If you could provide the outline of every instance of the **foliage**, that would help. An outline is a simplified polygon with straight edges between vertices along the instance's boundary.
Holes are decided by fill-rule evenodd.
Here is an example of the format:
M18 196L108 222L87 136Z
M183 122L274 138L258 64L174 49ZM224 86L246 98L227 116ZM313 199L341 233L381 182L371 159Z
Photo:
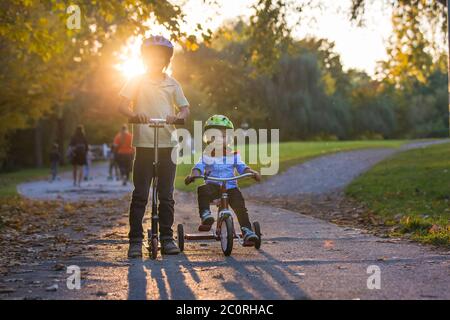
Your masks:
M181 30L180 23L183 19L180 7L167 1L75 1L71 3L80 7L81 17L81 29L71 29L66 27L68 3L61 0L42 1L34 0L14 0L0 2L0 42L3 57L0 75L1 98L0 103L0 159L4 157L7 149L7 136L18 129L34 127L39 120L51 114L56 114L58 118L64 114L66 103L75 99L75 95L83 91L88 75L94 72L104 57L120 47L130 35L143 34L150 28L147 24L148 17L153 17L158 23L167 28L179 42L185 44L191 42L192 38Z
M434 1L424 0L396 0L392 1L384 1L389 4L396 10L401 10L409 8L407 7L412 7L416 8L413 18L414 20L419 21L428 20L433 26L440 26L441 30L445 31L447 24L446 8L447 4L447 0L438 0ZM360 24L364 22L364 17L366 13L366 8L370 1L366 0L352 0L351 13L351 19L358 21Z
M382 138L407 137L426 137L447 134L445 94L446 80L443 58L434 63L430 56L412 61L414 65L428 61L429 70L423 74L424 83L403 70L413 68L394 63L395 57L379 66L386 74L379 74L380 80L374 80L363 72L352 70L344 72L339 55L335 52L333 44L323 39L308 39L290 42L289 51L283 53L273 65L273 74L258 72L258 68L246 55L251 44L246 36L248 26L241 21L232 26L224 27L211 42L210 46L201 45L197 51L181 53L174 59L174 76L183 83L188 83L187 94L196 97L193 101L193 117L203 120L211 113L225 113L239 124L245 122L256 128L280 128L282 140L311 139L322 136L337 137L341 139L376 137ZM390 73L398 72L401 77L396 81L390 81Z
M57 136L60 142L66 142L77 123L84 123L91 143L108 143L123 120L115 109L117 93L123 81L114 68L119 50L130 36L149 32L148 19L160 22L185 49L177 53L173 62L174 75L181 83L192 106L192 118L200 120L215 112L228 114L238 125L247 123L256 128L280 128L282 140L313 139L357 139L443 136L447 133L446 56L432 49L433 45L423 35L423 26L416 20L443 8L440 4L434 5L427 1L416 0L417 8L401 0L393 2L393 32L388 48L389 59L380 63L377 78L373 79L363 72L344 69L334 44L324 39L293 40L286 13L307 11L314 1L305 1L300 7L295 1L267 0L256 1L248 21L232 21L213 33L198 26L199 38L185 33L181 27L186 18L180 7L167 1L73 1L82 9L82 29L70 30L65 25L67 17L65 1L14 0L0 3L0 43L4 57L0 69L0 82L2 93L0 100L0 160L13 166L32 164L35 133L32 128L41 127L44 143L41 152L45 155ZM354 1L355 14L364 7L365 1Z

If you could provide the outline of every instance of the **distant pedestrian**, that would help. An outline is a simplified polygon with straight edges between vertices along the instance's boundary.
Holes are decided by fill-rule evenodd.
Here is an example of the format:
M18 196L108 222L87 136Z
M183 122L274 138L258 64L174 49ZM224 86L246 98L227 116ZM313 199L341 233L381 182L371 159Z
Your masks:
M86 164L84 167L84 180L87 181L92 180L92 178L90 175L92 164L92 162L94 157L93 155L92 148L88 146L88 150L86 154Z
M73 166L73 182L74 186L81 186L81 182L83 179L83 168L87 163L87 159L88 143L85 135L84 128L81 124L76 128L75 132L70 141L70 154L71 162Z
M109 171L108 180L114 180L114 179L118 180L120 179L120 175L119 168L117 162L117 157L115 149L114 144L111 144L107 153L107 158L109 161Z
M121 177L122 177L123 185L127 184L131 170L134 153L134 149L132 145L132 134L128 130L128 126L124 124L120 132L115 136L114 141L114 145L116 152L117 162L119 166Z
M53 145L49 156L51 169L51 178L50 182L52 182L56 180L58 173L58 169L61 158L60 152L59 151L59 147L58 143L54 143Z

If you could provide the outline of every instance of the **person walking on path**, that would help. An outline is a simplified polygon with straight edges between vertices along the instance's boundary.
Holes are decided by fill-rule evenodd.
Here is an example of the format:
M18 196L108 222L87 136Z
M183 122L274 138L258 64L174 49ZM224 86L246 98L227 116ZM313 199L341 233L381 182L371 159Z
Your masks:
M120 132L116 134L113 145L116 151L117 161L122 179L124 187L128 183L131 170L132 162L134 154L134 149L132 145L132 134L130 133L126 124L125 123L122 127Z
M74 186L80 187L83 179L83 168L87 163L87 153L89 146L85 134L83 125L79 125L76 129L74 134L71 139L69 144L71 157L71 162L73 166L73 182Z
M59 164L61 159L61 156L59 150L59 145L56 143L54 143L51 150L49 158L50 158L51 172L51 177L50 182L51 182L55 181L57 177Z
M108 176L108 180L119 180L119 175L120 175L118 166L117 161L117 156L115 148L113 143L109 146L109 150L107 152L107 158L109 161Z
M147 123L149 118L165 118L168 123L172 124L179 119L186 119L189 114L189 104L183 92L180 84L166 73L172 57L174 46L169 40L161 36L152 36L144 40L141 50L142 58L148 70L145 74L132 79L127 82L120 92L121 100L118 108L121 113L129 118L137 117L141 123ZM152 178L152 164L154 160L154 144L153 129L146 125L133 125L133 146L137 147L133 167L133 177L134 189L130 206L129 216L130 230L128 235L130 243L127 257L134 258L142 257L142 242L144 238L143 220L149 196L149 191ZM172 140L172 132L176 129L171 125L167 125L160 130L159 143L158 193L159 199L159 226L162 254L178 254L180 250L174 240L172 227L174 222L174 201L173 196L176 171L176 163L172 159L172 151L178 142Z
M94 158L93 151L92 153L92 148L88 146L88 149L86 155L86 164L84 167L84 181L88 181L92 179L92 178L90 175L92 166L92 162Z

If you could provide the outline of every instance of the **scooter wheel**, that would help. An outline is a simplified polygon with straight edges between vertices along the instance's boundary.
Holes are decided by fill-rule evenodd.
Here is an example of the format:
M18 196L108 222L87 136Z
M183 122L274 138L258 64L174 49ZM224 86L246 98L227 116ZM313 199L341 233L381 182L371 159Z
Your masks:
M158 239L155 237L151 239L151 257L154 261L157 258L158 254Z
M152 233L150 229L148 229L147 232L147 247L146 247L149 252L150 253L151 253L152 243Z
M255 247L256 249L260 249L262 240L261 237L261 230L259 222L254 221L253 226L255 232L258 237L258 239L255 243Z
M178 241L178 245L181 252L185 251L184 250L184 239L185 241L184 229L183 224L178 224L177 229Z
M222 223L220 233L220 238L222 250L225 256L230 256L233 248L234 232L233 223L231 218L226 218L226 219L222 221Z
M147 232L147 236L148 244L151 245L152 234L151 229L148 229Z

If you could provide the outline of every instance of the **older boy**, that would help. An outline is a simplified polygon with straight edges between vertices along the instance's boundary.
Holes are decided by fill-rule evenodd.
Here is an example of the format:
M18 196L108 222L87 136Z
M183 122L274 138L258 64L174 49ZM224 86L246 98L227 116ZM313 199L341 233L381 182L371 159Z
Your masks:
M128 118L135 117L144 124L150 118L166 118L168 122L172 123L178 119L186 119L189 114L189 104L183 93L182 89L178 82L165 73L173 55L173 44L162 36L151 36L143 42L141 49L142 56L147 69L145 74L129 81L120 92L122 99L118 110ZM152 164L154 155L153 144L153 130L145 125L133 125L133 146L137 148L133 166L133 175L134 189L131 202L129 216L130 229L129 234L129 244L128 257L133 258L142 257L142 243L144 236L142 223L148 200L150 185L152 177ZM171 132L175 130L173 126L166 126L160 130L159 141L159 181L158 185L159 205L159 227L162 254L176 254L180 252L173 238L174 206L173 194L176 165L171 158L172 148L176 145L176 141L171 141Z

